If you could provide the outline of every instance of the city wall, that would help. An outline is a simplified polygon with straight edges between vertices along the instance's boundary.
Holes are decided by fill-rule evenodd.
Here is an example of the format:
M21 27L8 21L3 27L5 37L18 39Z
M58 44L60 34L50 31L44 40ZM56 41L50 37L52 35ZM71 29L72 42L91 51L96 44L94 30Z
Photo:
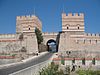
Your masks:
M96 57L100 57L100 55L97 53L100 53L100 34L89 34L91 33L86 34L86 33L83 35L71 35L70 33L64 32L66 33L62 33L60 37L59 52L60 53L64 53L62 54L66 56L68 54L65 52L70 51L71 52L70 56L75 57L80 57L78 56L83 57L93 57L91 58Z

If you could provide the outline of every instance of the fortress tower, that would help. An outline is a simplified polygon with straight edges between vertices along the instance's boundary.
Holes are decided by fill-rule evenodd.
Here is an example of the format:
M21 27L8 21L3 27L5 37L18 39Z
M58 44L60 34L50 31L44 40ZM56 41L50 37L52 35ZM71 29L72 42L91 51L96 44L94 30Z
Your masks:
M24 38L22 47L25 47L26 48L28 53L30 54L38 52L38 47L37 40L35 32L35 28L38 28L41 32L42 30L42 24L38 17L34 15L30 16L31 15L27 16L17 16L16 21L16 33L19 34L23 33L23 36Z
M67 13L62 13L62 31L67 32L69 32L73 34L83 34L84 32L84 14L82 13L77 14L79 13L73 13L75 14L70 13L66 14Z
M85 33L84 20L84 14L82 13L73 13L75 14L70 13L66 14L67 13L62 13L62 33L60 34L59 45L59 52L58 50L59 54L61 54L65 55L69 52L72 54L69 56L74 57L80 57L78 56L83 57L89 58L87 57L91 58L96 57L100 57L100 55L99 55L95 52L99 52L100 54L100 34L89 33Z
M42 31L42 24L38 17L34 15L30 16L31 15L27 16L17 16L16 21L16 33L23 33L30 32L34 32L36 27L40 30Z

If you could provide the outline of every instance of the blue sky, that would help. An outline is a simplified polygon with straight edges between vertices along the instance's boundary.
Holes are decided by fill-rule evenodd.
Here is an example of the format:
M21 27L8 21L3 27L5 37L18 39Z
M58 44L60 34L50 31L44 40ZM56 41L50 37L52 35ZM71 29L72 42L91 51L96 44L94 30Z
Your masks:
M44 32L56 32L61 31L61 14L63 10L63 6L64 7L64 11L67 13L71 12L74 13L79 12L77 13L82 12L85 14L85 30L86 32L95 33L100 33L100 0L0 0L0 32L1 34L6 33L15 33L16 31L16 16L26 15L30 15L34 14L34 7L35 9L35 14L39 17L42 22L43 26L42 25L43 31Z

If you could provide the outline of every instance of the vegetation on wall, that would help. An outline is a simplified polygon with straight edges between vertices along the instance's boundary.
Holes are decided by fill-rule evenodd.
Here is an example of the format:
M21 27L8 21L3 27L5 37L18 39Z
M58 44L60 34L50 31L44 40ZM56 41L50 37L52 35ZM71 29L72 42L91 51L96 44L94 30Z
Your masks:
M42 44L40 43L44 41L43 40L42 32L37 28L36 27L35 32L37 39L38 44Z

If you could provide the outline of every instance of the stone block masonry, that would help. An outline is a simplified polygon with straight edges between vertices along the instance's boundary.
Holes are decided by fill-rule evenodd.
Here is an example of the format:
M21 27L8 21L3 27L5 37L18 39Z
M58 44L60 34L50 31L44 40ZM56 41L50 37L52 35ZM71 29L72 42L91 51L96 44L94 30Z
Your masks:
M89 57L93 57L92 58L96 57L100 57L97 52L100 52L100 34L86 33L85 32L84 27L85 29L84 24L84 14L82 13L78 13L80 14L76 13L74 14L70 13L68 14L62 13L62 29L63 33L60 35L59 45L59 49L58 51L60 55L63 54L61 55L66 56L69 54L67 53L69 50L70 54L68 55L71 55L73 57L87 57L85 58Z
M71 13L65 14L67 13L62 13L62 32L59 36L59 38L58 40L57 37L59 33L51 32L53 33L47 33L41 32L43 33L43 37L44 39L43 43L46 45L48 40L50 40L51 39L56 41L57 43L58 48L58 52L59 54L63 54L65 57L66 53L66 52L70 51L73 56L78 56L77 53L78 50L81 55L83 53L82 57L83 56L84 56L84 53L86 54L85 56L87 57L89 56L100 57L97 53L96 55L96 51L100 51L100 34L86 33L85 34L84 17L84 13ZM28 53L30 54L33 53L38 52L38 48L37 39L35 33L35 28L37 28L41 30L42 31L42 23L37 16L33 15L29 16L17 16L16 21L16 34L0 34L0 51L6 51L7 49L12 50L19 50L23 47L25 47L26 48ZM19 37L22 33L23 35L23 40L21 41L20 42ZM58 44L57 39L59 42ZM85 53L85 52L87 52L89 53Z

